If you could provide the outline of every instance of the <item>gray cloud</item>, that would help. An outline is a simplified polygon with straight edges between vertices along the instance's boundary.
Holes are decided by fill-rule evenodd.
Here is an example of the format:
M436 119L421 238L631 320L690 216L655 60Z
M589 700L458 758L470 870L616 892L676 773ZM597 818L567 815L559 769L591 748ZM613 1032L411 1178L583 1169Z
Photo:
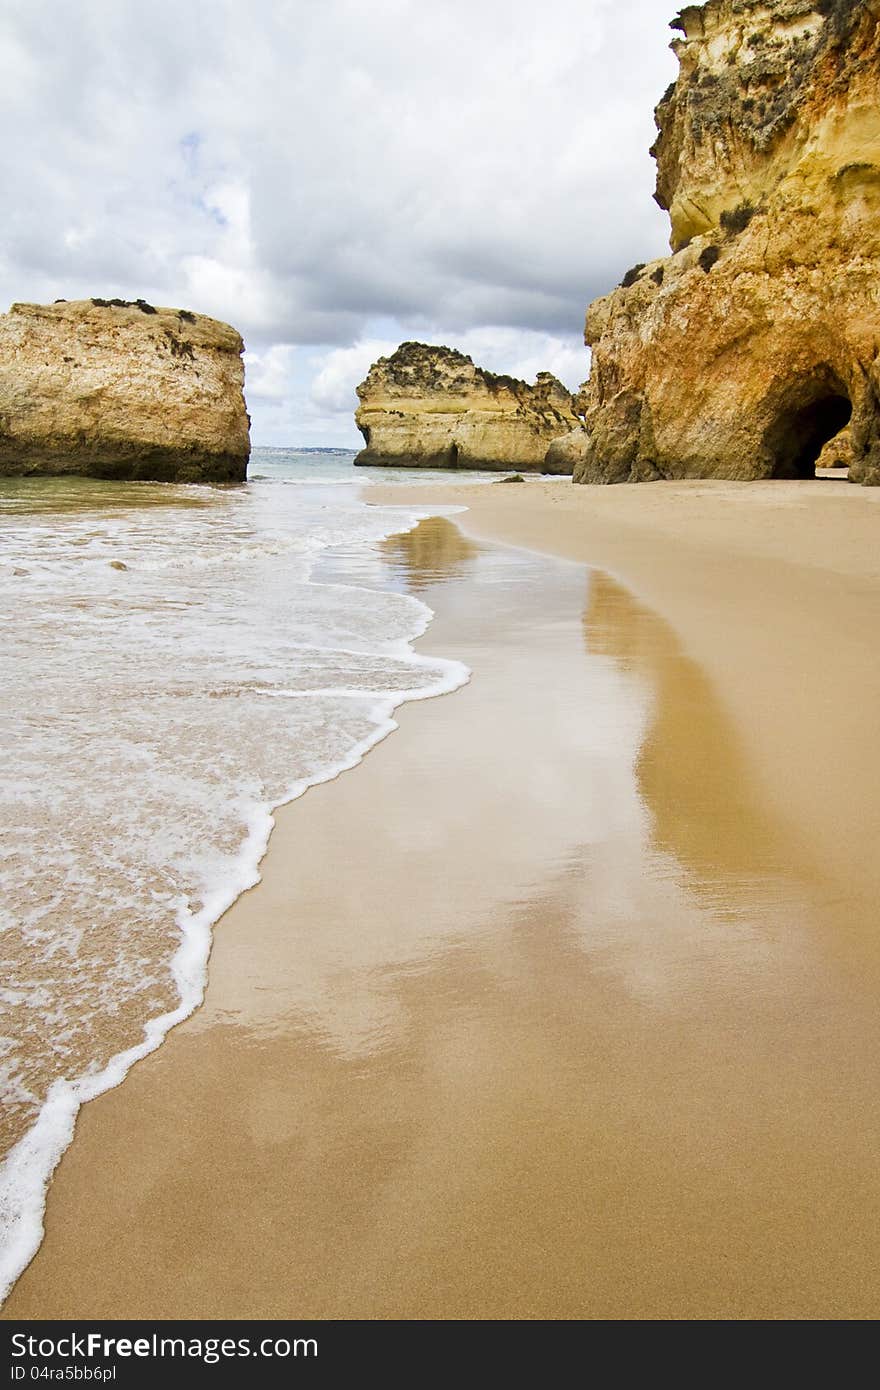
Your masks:
M193 308L236 323L258 360L271 363L271 396L253 395L255 437L297 427L294 405L312 433L344 428L326 402L341 400L336 374L364 355L357 345L432 332L448 341L476 335L491 357L495 342L515 360L530 361L541 334L551 355L576 351L586 300L610 288L632 262L663 252L666 221L652 203L652 107L675 72L665 24L673 7L662 0L546 0L540 7L518 0L328 0L253 0L248 7L226 0L79 0L7 0L0 26L0 101L8 134L0 158L5 199L0 246L0 293L8 300L120 294ZM291 411L280 412L283 364L290 366Z

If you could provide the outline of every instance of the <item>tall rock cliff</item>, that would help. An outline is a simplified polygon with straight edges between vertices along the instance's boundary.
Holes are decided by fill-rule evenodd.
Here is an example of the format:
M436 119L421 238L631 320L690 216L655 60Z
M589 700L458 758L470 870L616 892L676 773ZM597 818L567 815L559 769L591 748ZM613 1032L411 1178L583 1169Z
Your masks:
M585 338L593 350L592 373L578 400L587 427L554 444L549 455L573 465L576 481L609 482L676 477L760 478L812 476L819 453L842 430L852 481L880 482L880 0L713 0L683 9L673 24L680 75L657 109L657 199L671 214L673 256L630 271L620 287L588 309Z
M249 423L243 396L242 340L237 332L221 322L185 311L120 301L86 300L43 305L14 304L8 314L0 316L0 474L83 474L97 477L191 482L244 480L249 452Z
M539 373L535 385L482 370L467 356L450 348L405 342L392 355L375 363L357 390L360 403L354 418L366 442L356 464L417 467L542 470L549 442L578 424L569 391L550 373ZM553 471L571 472L571 467L557 465Z

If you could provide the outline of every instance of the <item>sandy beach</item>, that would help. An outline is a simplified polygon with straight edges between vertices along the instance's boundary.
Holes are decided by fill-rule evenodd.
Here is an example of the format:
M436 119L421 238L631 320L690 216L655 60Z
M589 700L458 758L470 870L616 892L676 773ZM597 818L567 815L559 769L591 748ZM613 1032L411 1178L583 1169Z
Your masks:
M466 662L474 677L460 692L399 709L399 728L354 769L279 812L259 886L242 897L217 926L205 1005L115 1089L86 1106L50 1189L44 1244L3 1308L4 1318L871 1318L880 1311L880 1009L880 739L880 545L880 492L839 482L574 487L562 482L419 489L369 488L368 500L468 507L383 543L388 575L437 613L418 650ZM356 574L355 553L326 562L321 579Z

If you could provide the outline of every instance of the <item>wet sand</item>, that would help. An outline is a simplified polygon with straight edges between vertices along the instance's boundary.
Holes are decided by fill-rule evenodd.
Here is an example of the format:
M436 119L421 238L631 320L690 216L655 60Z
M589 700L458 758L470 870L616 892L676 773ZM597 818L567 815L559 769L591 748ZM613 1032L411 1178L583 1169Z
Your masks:
M875 1317L880 1309L880 943L878 939L880 494L837 483L580 488L534 482L416 494L468 505L461 530L440 517L385 545L388 573L438 612L419 649L465 660L475 675L464 691L399 710L400 728L356 769L279 813L261 885L240 900L218 927L205 1006L115 1091L86 1106L49 1196L46 1242L4 1307L5 1318L76 1317ZM561 555L568 563L485 544L489 537ZM357 556L336 559L335 575L357 578Z

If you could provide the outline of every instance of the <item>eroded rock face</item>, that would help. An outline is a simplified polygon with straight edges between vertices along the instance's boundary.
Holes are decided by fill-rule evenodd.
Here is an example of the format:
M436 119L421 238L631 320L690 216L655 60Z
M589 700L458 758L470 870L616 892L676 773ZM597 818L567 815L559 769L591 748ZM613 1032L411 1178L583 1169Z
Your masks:
M880 481L880 0L714 0L682 11L675 23L681 76L657 109L658 200L671 214L673 256L633 271L626 283L588 309L585 338L593 349L592 373L577 403L587 426L553 447L572 459L576 481L611 482L670 477L754 478L811 476L824 445L849 425L850 478L867 484Z
M826 444L817 458L816 465L817 472L825 470L841 470L851 468L853 459L851 429L847 427L841 431Z
M570 393L551 373L539 373L535 386L476 367L470 357L452 349L408 342L401 345L394 354L375 363L357 390L360 403L355 418L366 445L355 461L361 465L486 469L542 469L550 441L577 425ZM553 471L571 472L570 466Z
M242 340L235 330L215 320L185 311L120 301L86 300L43 305L15 304L0 320L0 474L82 474L96 477L191 482L244 481L249 453L249 423L243 396Z

